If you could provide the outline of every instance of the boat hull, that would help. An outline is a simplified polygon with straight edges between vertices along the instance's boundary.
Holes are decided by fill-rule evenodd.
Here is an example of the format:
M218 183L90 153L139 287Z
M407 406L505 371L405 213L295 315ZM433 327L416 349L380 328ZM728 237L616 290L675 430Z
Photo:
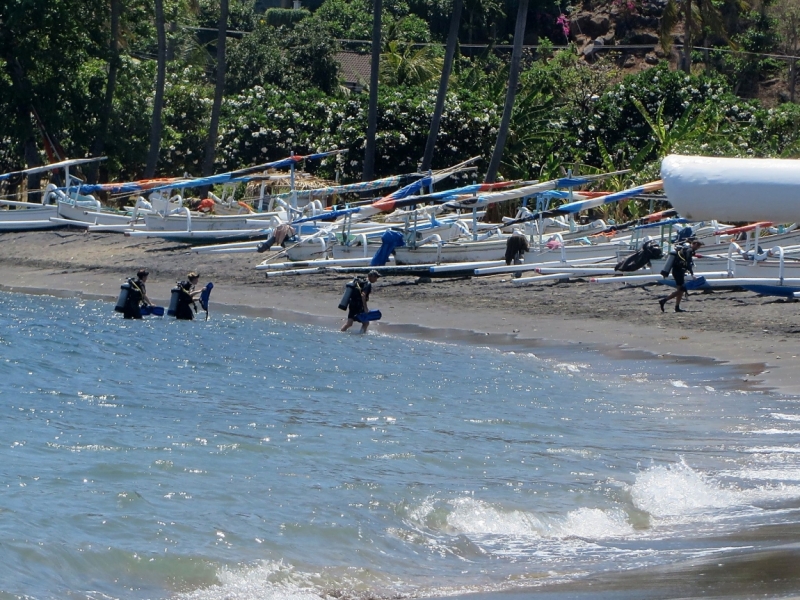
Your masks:
M452 263L496 261L505 259L506 243L506 238L498 240L444 244L440 247L436 245L427 245L414 248L402 247L395 250L396 261L398 265L438 264ZM621 246L613 243L589 246L567 245L562 249L558 248L539 250L533 250L525 254L525 264L563 260L572 260L615 257ZM627 244L621 247L627 248Z
M57 209L55 205L44 205L40 207L8 210L4 209L0 211L0 231L10 232L19 231L28 231L52 229L64 226L50 221L50 217L57 216Z
M308 240L301 243L291 246L286 249L286 257L291 261L306 261L327 258L341 259L360 258L371 258L379 249L380 245L369 244L365 247L360 244L348 246L338 244L330 245L326 242L324 246L320 240Z
M668 201L684 217L691 220L707 220L714 219L731 222L752 222L768 220L777 223L790 223L800 219L800 161L788 159L749 159L669 155L662 161L661 174Z
M253 230L259 227L253 221L264 221L264 228L274 226L273 219L274 215L264 214L263 218L256 214L228 215L211 215L193 214L190 221L183 215L171 215L165 216L158 214L151 214L145 215L145 223L147 231L159 232L163 231L167 232L196 231L219 231L242 230Z
M63 202L59 202L57 212L59 217L93 225L121 225L130 224L131 220L131 216L126 214L101 211L88 209L79 205Z

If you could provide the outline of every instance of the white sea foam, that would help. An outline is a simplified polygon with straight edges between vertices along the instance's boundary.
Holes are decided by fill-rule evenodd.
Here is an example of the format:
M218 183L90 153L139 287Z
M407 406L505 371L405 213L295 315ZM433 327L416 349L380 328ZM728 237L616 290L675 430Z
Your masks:
M630 491L634 505L639 509L657 518L670 518L681 517L709 510L728 507L739 503L736 493L724 488L692 469L683 462L674 465L656 466L639 473Z
M800 496L800 488L793 485L786 485L790 482L800 482L800 468L795 465L788 465L784 466L778 465L771 468L747 468L739 470L725 471L719 474L723 477L732 477L740 480L764 482L769 485L771 489L779 489L783 497L790 498ZM763 486L760 490L766 490Z
M767 429L746 430L741 433L756 435L780 435L778 434L795 435L800 434L800 430L792 429L794 430L786 430L775 428L771 428Z
M583 369L588 369L589 365L585 364L575 363L559 363L554 366L555 370L563 372L576 373L580 372L582 368Z
M599 540L611 538L626 537L634 533L634 528L627 519L627 515L620 509L607 510L586 508L581 508L570 512L557 528L561 537L578 537L586 539Z
M343 588L343 582L327 581L323 574L302 573L280 562L265 561L257 565L241 568L221 568L217 574L218 584L177 595L178 599L191 600L317 600L324 595L324 589Z
M423 502L416 506L415 506L408 511L408 515L411 520L422 524L428 516L435 510L435 497L428 497Z
M791 454L796 454L800 453L800 447L792 446L762 446L758 447L753 447L745 449L744 452L759 454L774 454L778 453Z
M671 522L706 520L715 520L726 515L761 512L763 503L785 501L800 498L800 486L791 484L800 480L800 471L795 464L763 469L754 467L720 472L718 478L751 483L746 487L726 486L697 472L684 463L669 466L657 466L640 473L630 491L635 506L660 521ZM761 485L752 485L760 481Z
M447 519L448 525L460 533L479 536L492 535L554 539L562 539L574 537L595 540L621 537L633 534L633 528L622 511L617 509L607 510L584 507L569 512L565 515L538 515L530 512L517 510L504 510L488 503L470 498L463 498L451 501L453 508Z
M791 414L775 413L770 414L771 417L779 420L794 421L800 421L800 415Z

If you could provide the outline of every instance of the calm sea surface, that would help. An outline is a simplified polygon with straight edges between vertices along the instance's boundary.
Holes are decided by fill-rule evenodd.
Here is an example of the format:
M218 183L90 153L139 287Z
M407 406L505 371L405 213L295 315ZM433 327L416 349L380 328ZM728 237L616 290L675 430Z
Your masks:
M0 293L0 598L168 598L249 600L434 596L530 587L546 590L603 574L668 569L779 546L800 524L800 400L721 388L703 366L614 360L595 354L507 351L375 334L351 336L316 326L216 314L208 321L182 322L161 318L126 322L106 303Z

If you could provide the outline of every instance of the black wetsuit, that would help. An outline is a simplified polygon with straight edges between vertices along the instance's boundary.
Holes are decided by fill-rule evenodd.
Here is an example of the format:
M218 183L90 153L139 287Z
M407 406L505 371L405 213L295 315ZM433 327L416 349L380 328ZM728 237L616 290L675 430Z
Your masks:
M523 235L513 234L507 239L505 257L504 255L506 265L510 265L517 256L523 257L525 253L529 251L529 246L527 238Z
M130 287L128 293L123 312L123 317L126 319L142 319L141 309L140 308L143 298L146 294L145 284L138 277L136 280L130 279L129 282Z
M355 319L355 317L365 312L365 301L368 301L372 287L370 282L358 279L354 283L358 284L353 290L351 294L348 306L348 319Z
M182 283L180 287L177 305L175 315L177 320L192 320L196 311L194 300L189 292Z
M691 245L682 244L675 247L676 255L672 268L672 274L676 284L676 288L686 291L685 282L685 275L687 271L693 275L693 260L694 252Z

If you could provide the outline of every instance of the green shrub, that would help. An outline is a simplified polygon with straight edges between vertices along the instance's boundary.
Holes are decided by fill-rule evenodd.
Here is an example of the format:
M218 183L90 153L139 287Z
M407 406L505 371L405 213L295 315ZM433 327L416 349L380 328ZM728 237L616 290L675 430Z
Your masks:
M294 9L271 8L266 11L265 16L267 24L273 27L284 27L291 28L312 13L305 9L294 10Z

